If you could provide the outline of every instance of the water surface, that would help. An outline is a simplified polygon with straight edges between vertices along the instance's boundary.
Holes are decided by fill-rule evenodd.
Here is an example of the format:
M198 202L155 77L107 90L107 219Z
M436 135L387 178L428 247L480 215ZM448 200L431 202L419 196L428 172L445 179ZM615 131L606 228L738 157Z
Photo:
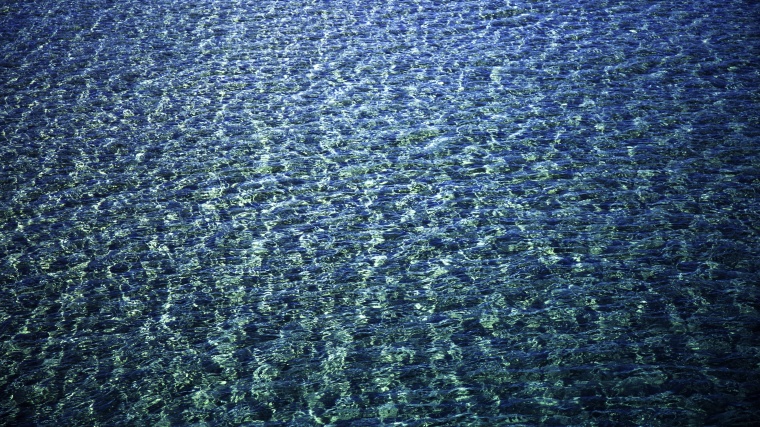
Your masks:
M330 1L9 1L0 5L0 284L0 423L5 425L330 426L646 426L749 425L760 417L760 345L759 108L760 7L749 1Z

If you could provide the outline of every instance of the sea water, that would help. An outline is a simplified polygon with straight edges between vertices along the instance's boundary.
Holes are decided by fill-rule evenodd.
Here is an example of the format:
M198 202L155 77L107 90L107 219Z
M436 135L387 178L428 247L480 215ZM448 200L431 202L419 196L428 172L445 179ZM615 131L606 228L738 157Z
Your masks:
M5 1L0 8L0 424L11 426L313 426L649 426L748 425L760 418L760 239L760 6L750 1L473 0L469 1L263 0Z

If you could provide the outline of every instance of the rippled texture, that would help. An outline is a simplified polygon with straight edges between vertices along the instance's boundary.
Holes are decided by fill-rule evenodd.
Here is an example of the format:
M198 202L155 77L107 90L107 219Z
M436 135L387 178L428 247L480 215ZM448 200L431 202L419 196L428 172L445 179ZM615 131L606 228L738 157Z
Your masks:
M750 1L388 1L19 1L0 5L0 158L0 361L0 422L10 425L483 426L512 425L664 426L749 425L760 418L760 290L760 219L758 193L760 181L760 6Z

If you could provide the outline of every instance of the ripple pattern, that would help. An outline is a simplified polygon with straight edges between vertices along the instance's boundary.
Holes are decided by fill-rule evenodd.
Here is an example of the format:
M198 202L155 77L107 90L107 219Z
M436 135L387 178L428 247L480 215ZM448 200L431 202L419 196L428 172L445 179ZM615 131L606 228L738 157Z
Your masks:
M639 426L750 425L760 417L760 334L760 92L760 8L751 1L586 1L278 0L9 1L0 5L0 333L0 425L303 426Z

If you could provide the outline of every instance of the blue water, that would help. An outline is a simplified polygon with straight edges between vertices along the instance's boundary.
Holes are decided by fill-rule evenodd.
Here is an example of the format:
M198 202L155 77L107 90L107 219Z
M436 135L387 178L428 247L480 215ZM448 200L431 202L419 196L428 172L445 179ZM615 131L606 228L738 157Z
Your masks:
M760 418L760 170L760 5L737 0L658 1L280 1L260 0L4 1L0 12L0 426L750 426Z

